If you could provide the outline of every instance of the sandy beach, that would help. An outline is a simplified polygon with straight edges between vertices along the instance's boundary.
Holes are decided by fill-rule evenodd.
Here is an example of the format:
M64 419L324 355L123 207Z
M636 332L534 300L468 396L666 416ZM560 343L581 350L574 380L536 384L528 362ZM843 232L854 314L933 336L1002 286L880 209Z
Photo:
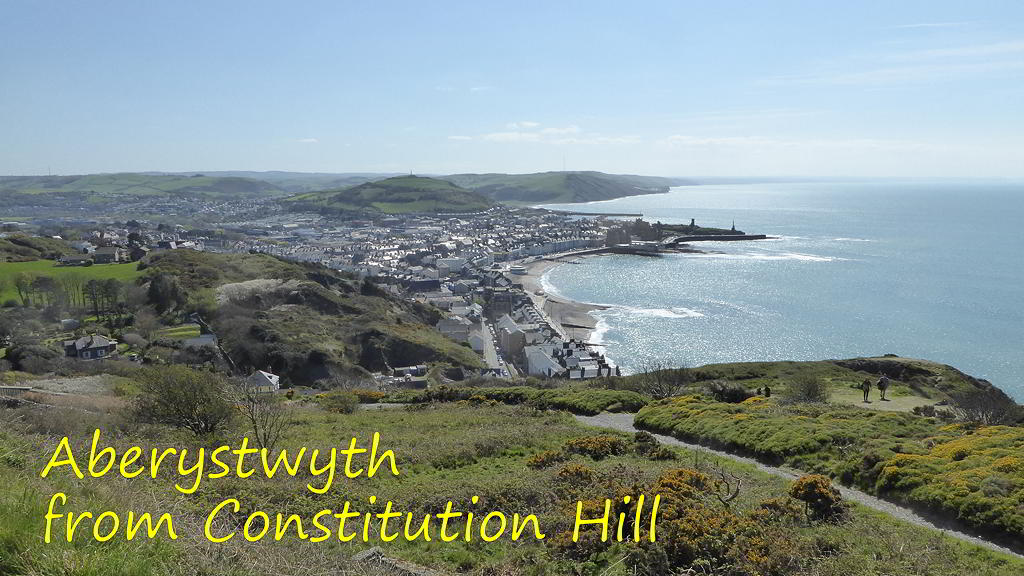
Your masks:
M525 275L514 276L515 281L521 282L525 291L534 301L537 307L545 312L553 322L558 324L563 334L570 337L588 341L597 324L597 320L589 313L595 310L600 310L606 307L577 302L549 294L545 292L540 279L548 270L561 265L572 265L571 262L585 256L571 253L563 256L555 256L524 264L527 271Z

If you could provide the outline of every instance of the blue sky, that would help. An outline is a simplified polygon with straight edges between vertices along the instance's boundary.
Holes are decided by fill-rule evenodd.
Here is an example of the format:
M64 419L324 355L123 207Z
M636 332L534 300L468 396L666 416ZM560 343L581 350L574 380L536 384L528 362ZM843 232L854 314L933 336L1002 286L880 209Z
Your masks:
M151 170L290 170L305 171L526 172L567 169L686 176L758 176L762 175L1024 177L1024 2L681 2L227 2L93 2L0 0L0 174L76 173Z

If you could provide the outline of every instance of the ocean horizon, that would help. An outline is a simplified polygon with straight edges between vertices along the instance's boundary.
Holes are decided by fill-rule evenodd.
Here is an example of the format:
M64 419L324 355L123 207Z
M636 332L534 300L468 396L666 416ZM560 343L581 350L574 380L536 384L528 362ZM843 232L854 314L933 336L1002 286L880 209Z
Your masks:
M599 323L591 338L605 347L606 354L629 373L652 361L693 366L711 363L771 360L812 360L896 354L949 364L973 376L987 379L1019 401L1024 399L1024 312L1019 308L1024 299L1024 181L869 180L858 181L698 185L672 188L671 192L583 204L545 205L550 208L602 213L641 213L649 222L688 223L692 217L698 225L727 228L735 221L737 230L774 237L763 241L694 243L704 254L670 254L659 258L614 255L586 258L548 270L540 280L547 291L567 298L608 307L593 313Z

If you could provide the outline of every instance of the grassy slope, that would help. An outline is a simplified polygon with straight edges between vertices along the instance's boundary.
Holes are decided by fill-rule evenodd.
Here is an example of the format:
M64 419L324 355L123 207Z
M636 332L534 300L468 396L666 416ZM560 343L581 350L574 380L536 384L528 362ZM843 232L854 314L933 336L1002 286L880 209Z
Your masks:
M446 177L456 184L477 191L502 202L527 204L546 203L572 203L605 200L627 196L667 191L669 186L676 185L681 181L665 178L624 175L613 175L596 172L548 172L544 173L513 175L505 174L459 174Z
M126 282L132 282L141 275L135 263L107 264L98 264L86 267L82 266L57 266L55 262L50 260L38 260L26 262L0 262L0 278L11 280L0 284L0 302L18 298L17 292L13 284L13 280L19 273L27 273L34 276L48 276L57 277L69 275L77 275L87 280L95 279L102 280L113 278Z
M286 204L301 209L310 209L334 212L353 212L364 211L394 214L405 213L472 212L487 209L493 202L484 196L457 186L445 180L413 176L401 176L362 184L348 188L302 194L285 199Z
M69 482L65 473L43 480L37 476L58 435L70 434L76 447L86 446L91 426L102 426L108 440L122 451L130 444L195 448L205 442L164 428L126 429L126 434L113 434L113 417L66 410L56 421L50 412L0 409L0 418L15 425L0 427L0 473L8 480L0 495L0 517L15 520L0 525L0 572L15 574L264 574L323 573L349 569L348 556L368 544L326 542L315 544L291 540L247 544L236 539L224 545L209 545L197 535L206 512L223 498L239 498L244 510L296 513L307 519L320 508L338 508L345 499L364 510L370 494L396 503L397 510L427 513L439 511L449 499L464 507L472 496L480 496L480 508L538 514L549 537L543 545L530 539L516 545L505 539L489 544L458 540L450 544L397 541L381 544L385 553L422 564L470 574L517 574L558 575L572 573L622 576L629 572L625 564L616 564L631 548L623 544L580 557L587 543L560 553L556 533L572 516L571 502L577 498L602 498L633 486L644 487L667 468L694 467L709 470L710 463L691 453L678 451L679 461L653 461L628 452L598 461L577 454L568 462L539 470L525 466L528 458L544 450L559 450L571 439L594 434L565 414L499 406L445 406L414 410L360 411L350 415L329 414L307 404L296 403L298 424L284 440L283 447L329 448L352 436L363 440L380 431L383 445L396 451L401 476L346 480L339 468L334 489L323 497L310 494L303 486L310 478L205 480L198 494L183 497L172 490L173 474L127 481L108 478ZM737 560L743 566L777 566L760 573L832 576L967 574L1006 576L1024 571L1022 563L856 507L850 520L842 524L767 523L755 540L719 537L715 544L747 553ZM173 511L181 539L125 543L119 538L108 544L41 544L39 521L50 493L67 490L70 509ZM785 496L786 482L741 465L724 462L720 464L743 479L743 488L728 512L706 493L693 503L703 524L693 523L693 532L716 535L731 513L748 515L762 499ZM568 482L559 478L565 465L578 465L592 471L592 479ZM237 445L239 429L218 440ZM754 553L767 539L769 559Z

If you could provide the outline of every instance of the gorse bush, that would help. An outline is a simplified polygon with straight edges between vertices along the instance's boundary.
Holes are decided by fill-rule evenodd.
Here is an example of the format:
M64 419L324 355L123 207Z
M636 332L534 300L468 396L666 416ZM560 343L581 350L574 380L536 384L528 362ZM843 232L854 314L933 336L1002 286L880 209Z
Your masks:
M358 395L352 392L341 390L334 391L318 395L318 403L324 410L335 413L344 414L349 414L355 411L360 401Z
M555 476L558 481L567 483L576 486L585 486L593 484L596 478L596 474L594 470L584 465L576 463L569 463L558 470Z
M789 490L789 496L804 503L805 507L805 514L808 520L834 521L843 517L846 511L841 495L838 489L833 486L828 478L822 475L805 475L793 482Z
M613 455L623 454L627 451L628 445L625 440L617 436L607 435L599 435L576 438L569 441L565 444L565 449L567 453L578 454L588 456L596 460L600 460Z
M538 453L530 457L526 463L528 467L536 469L545 468L568 459L568 455L561 451L547 450Z

